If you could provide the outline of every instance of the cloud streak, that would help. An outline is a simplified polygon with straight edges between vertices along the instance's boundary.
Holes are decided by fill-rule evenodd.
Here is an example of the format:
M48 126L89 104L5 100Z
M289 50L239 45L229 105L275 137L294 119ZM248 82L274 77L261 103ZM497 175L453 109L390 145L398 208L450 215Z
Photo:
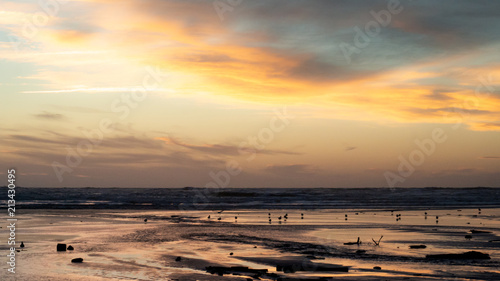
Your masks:
M38 114L34 114L35 117L37 118L49 120L62 120L66 119L66 116L63 115L58 113L53 113L45 111L43 112Z

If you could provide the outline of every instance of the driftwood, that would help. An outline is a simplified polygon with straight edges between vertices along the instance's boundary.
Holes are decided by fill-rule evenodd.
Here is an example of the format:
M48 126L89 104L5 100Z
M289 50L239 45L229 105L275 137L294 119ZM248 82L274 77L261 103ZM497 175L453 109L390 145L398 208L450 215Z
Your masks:
M473 233L479 234L480 233L492 233L489 231L479 230L471 229L470 232Z
M424 245L410 245L409 248L412 249L424 249L428 246Z
M358 246L362 243L360 239L360 237L358 237L357 240L357 242L347 242L343 244L345 245L358 245Z
M384 236L381 236L378 241L379 242L375 241L372 237L372 240L376 246L379 246L381 241L383 237Z

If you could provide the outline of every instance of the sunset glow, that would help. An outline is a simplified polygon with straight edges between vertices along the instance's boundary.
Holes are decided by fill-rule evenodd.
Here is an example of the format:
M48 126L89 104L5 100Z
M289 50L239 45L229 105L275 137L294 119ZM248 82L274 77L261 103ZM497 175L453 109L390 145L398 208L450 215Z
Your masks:
M368 1L363 5L357 1L234 1L232 6L225 1L135 0L71 0L65 1L4 1L0 5L0 79L2 119L1 129L2 175L12 166L20 173L18 184L22 186L77 187L176 187L209 185L220 171L227 171L230 177L223 185L233 187L274 187L497 186L500 181L500 48L500 3L476 1ZM402 158L413 166L414 172L398 171ZM434 146L428 152L417 144L430 139ZM432 139L437 129L442 131L441 142ZM396 181L387 178L388 172L399 177Z

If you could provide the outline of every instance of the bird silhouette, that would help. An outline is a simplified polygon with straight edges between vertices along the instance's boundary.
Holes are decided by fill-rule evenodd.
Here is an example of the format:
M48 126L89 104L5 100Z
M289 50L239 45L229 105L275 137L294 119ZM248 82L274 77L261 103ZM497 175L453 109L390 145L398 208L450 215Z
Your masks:
M25 247L24 243L22 241L20 247L23 248Z
M210 219L211 217L209 214L207 218Z
M147 218L145 219L144 220L145 223L148 221Z

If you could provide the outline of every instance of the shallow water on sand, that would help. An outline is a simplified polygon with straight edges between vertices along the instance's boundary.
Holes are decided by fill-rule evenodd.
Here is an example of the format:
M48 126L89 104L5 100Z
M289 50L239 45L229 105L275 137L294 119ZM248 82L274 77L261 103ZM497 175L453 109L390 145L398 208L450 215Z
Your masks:
M427 280L449 279L464 280L498 280L500 276L500 242L487 242L500 239L500 209L478 209L449 210L288 210L175 211L51 210L34 210L18 216L17 241L24 241L26 248L17 254L16 275L17 280L242 280L252 276L225 275L221 277L206 272L205 267L210 265L223 266L244 266L260 269L266 269L283 277L341 277L347 280L377 280L381 278L398 280L404 278ZM271 257L275 260L291 257L304 258L308 256L314 262L349 266L349 272L301 272L289 273L277 272L275 266L265 261ZM464 261L430 261L425 259L426 254L461 253L472 250L490 254L492 260ZM65 243L75 247L74 251L56 252L56 243ZM413 244L425 244L426 249L408 249ZM71 258L82 257L85 261L80 264L71 263ZM488 231L492 233L471 234L470 229ZM359 236L362 243L358 245L343 245L347 242L355 242ZM8 270L4 261L0 267L2 274ZM372 238L377 241L383 235L379 246L374 245ZM260 280L274 280L270 277L263 276ZM465 235L472 235L472 240L465 239ZM373 266L380 266L382 270L374 270ZM181 261L174 261L177 256L182 257ZM5 247L0 245L2 252Z

